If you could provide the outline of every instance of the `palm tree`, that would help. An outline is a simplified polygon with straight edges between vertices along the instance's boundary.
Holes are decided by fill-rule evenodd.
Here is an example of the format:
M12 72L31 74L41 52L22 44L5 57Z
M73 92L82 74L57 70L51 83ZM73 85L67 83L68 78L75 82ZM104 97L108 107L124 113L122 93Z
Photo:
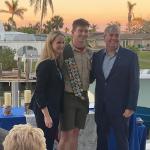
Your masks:
M51 21L47 21L43 26L44 27L43 32L44 33L49 34L47 33L51 32L52 28L52 24Z
M68 27L64 27L66 28L64 29L65 33L68 33L70 31Z
M137 18L132 19L130 26L130 32L133 33L142 33L143 31L144 24L145 20L144 19L140 17L135 17Z
M30 0L30 5L33 6L34 4L34 9L35 15L40 9L41 11L40 26L40 33L42 30L42 25L43 19L47 14L47 5L49 4L50 7L52 11L52 16L54 12L53 5L53 4L52 0Z
M90 32L96 32L97 28L97 25L95 24L91 24L90 27L90 29L91 27Z
M9 23L7 23L7 22L3 24L5 31L11 31L11 27Z
M127 2L128 8L128 23L129 33L130 31L130 26L132 19L132 17L134 17L133 9L136 4L137 3L133 3L133 4L129 1Z
M11 26L11 30L15 30L16 28L16 23L11 16L8 20L8 24Z
M51 20L52 30L58 30L63 27L64 23L63 22L63 18L59 16L54 16Z
M7 13L11 14L11 16L8 20L9 23L13 25L15 25L16 24L14 20L14 16L17 16L21 18L22 19L23 19L23 15L26 10L27 12L27 9L25 8L18 8L18 0L12 0L11 4L9 1L5 1L6 7L7 5L8 10L5 10L1 9L0 12L3 13Z

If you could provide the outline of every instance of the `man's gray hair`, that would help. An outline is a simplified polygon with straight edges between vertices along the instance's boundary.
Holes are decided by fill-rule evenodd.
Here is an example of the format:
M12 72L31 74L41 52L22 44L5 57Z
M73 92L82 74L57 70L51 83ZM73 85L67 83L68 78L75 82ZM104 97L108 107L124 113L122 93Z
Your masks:
M116 32L120 34L120 26L119 26L115 24L111 24L113 25L109 25L105 28L104 32L104 36L107 32L108 33Z

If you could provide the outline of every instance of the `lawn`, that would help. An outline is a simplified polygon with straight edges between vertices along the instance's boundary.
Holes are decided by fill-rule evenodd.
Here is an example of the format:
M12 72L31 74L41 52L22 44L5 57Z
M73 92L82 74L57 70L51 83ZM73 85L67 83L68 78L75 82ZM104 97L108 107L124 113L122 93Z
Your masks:
M140 51L138 55L139 55L139 59L140 69L150 69L150 52L148 51Z

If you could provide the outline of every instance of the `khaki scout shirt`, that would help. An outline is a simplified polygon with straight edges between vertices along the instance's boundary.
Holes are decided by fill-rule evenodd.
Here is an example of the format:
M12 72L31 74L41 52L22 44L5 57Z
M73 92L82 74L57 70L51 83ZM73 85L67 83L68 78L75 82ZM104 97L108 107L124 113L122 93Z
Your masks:
M87 48L81 52L78 51L80 50L77 50L73 45L71 41L70 44L72 48L74 55L75 60L78 68L79 73L83 88L84 91L87 91L89 87L89 78L91 67L92 50L91 50L88 48ZM63 57L61 57L60 64L64 77L65 87L65 91L69 92L73 92L70 82L67 70L65 66L63 61Z

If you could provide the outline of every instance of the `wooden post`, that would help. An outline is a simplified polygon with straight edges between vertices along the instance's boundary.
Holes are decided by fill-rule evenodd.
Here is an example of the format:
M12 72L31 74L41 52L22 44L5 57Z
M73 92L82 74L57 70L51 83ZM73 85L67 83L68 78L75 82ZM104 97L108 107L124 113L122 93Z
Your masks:
M2 78L2 63L0 63L0 78Z

